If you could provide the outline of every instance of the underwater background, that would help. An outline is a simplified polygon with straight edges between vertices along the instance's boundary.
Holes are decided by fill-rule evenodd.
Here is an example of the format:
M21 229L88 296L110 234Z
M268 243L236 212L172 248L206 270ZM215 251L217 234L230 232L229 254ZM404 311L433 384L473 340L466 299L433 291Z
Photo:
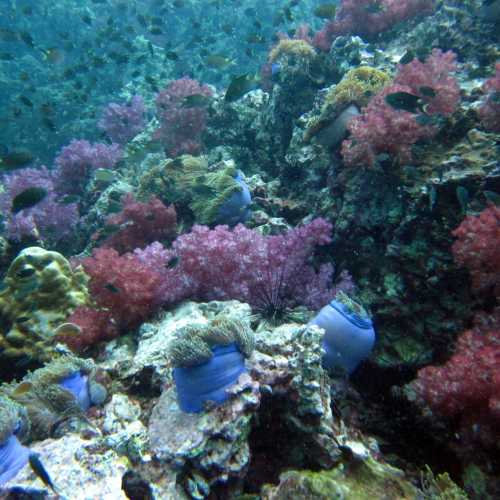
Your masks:
M10 499L455 499L500 499L500 0L238 0L1 0L0 19L0 498Z

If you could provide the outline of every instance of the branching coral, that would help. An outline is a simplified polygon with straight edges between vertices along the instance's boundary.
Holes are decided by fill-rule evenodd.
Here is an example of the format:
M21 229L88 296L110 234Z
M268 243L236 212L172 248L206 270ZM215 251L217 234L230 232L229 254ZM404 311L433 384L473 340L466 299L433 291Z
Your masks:
M432 409L440 415L459 418L461 431L466 435L480 441L486 446L494 446L499 437L500 417L500 309L490 315L484 314L478 315L473 328L465 332L459 337L454 354L445 365L437 367L426 367L419 371L417 380L413 383L413 387L420 398Z
M85 258L81 262L86 273L90 276L89 289L92 297L101 309L107 311L119 330L135 328L151 314L156 310L161 302L161 298L158 293L161 283L160 275L140 262L138 258L132 254L125 254L120 256L116 250L109 248L97 248L91 257Z
M488 447L494 446L500 437L500 350L500 310L498 303L500 296L500 208L491 205L477 216L468 216L452 234L458 238L453 245L452 250L457 263L468 268L472 278L472 290L482 298L490 298L491 293L498 306L489 313L483 312L476 314L473 327L462 334L459 338L453 355L442 367L426 367L419 371L417 380L411 385L418 397L435 412L446 417L452 417L458 420L461 432L466 441L479 442Z
M79 140L73 139L68 146L64 146L55 160L57 171L56 187L58 191L62 193L81 194L88 181L93 170L99 168L113 168L117 162L122 158L122 152L121 147L117 144L108 145L99 143L92 144L85 140Z
M317 272L308 262L314 252L315 247L328 244L330 240L331 225L323 219L316 219L310 223L281 235L264 237L255 231L238 224L231 232L226 226L217 226L214 230L201 226L195 226L190 233L181 236L173 243L173 251L178 256L180 272L192 283L192 296L201 300L219 300L236 299L250 304L257 310L268 316L280 315L288 308L301 304L313 308L321 307L331 299L335 292L331 283L333 269L331 265L322 265Z

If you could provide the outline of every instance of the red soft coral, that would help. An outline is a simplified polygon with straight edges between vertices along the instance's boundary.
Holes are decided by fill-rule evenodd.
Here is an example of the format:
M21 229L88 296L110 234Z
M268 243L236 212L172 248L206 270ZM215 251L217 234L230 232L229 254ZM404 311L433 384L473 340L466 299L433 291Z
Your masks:
M473 291L478 294L484 294L491 290L498 300L500 300L500 207L490 206L482 211L478 216L467 216L458 227L453 231L453 235L457 237L457 241L453 244L452 249L455 260L459 265L467 267L471 275Z
M430 366L420 370L416 381L412 384L418 396L435 412L446 417L459 417L462 432L473 435L476 428L476 437L488 446L500 438L500 310L496 310L492 315L482 314L477 316L474 327L461 335L457 343L455 353L445 365L438 367Z
M411 93L420 97L427 105L426 112L430 114L439 113L445 115L453 113L456 109L460 100L460 89L456 78L450 74L456 71L456 54L451 51L443 52L439 49L433 49L430 56L423 62L415 58L410 63L398 66L398 73L394 81L395 84L405 85L411 88ZM436 95L430 96L422 92L422 88L432 89Z
M132 194L127 194L122 198L123 208L120 213L108 217L106 224L111 225L121 226L120 230L105 240L102 246L114 248L120 253L124 253L139 248L143 248L155 241L161 241L171 237L175 233L176 219L176 212L173 206L166 207L159 199L153 197L146 203L136 202Z
M89 291L101 310L109 311L110 316L120 330L135 328L148 317L156 311L161 304L161 276L155 270L141 262L139 258L132 254L125 254L120 256L116 250L109 248L99 248L93 251L92 257L83 258L81 262L86 273L90 276Z
M112 319L109 311L100 310L84 306L80 306L71 314L67 320L70 323L76 324L80 329L80 333L63 333L58 336L58 340L66 344L75 352L82 353L88 348L94 346L100 342L111 340L119 335L118 329Z
M500 104L499 100L500 88L500 61L496 65L496 75L487 80L483 86L486 96L479 110L479 114L483 126L488 130L495 132L500 132Z

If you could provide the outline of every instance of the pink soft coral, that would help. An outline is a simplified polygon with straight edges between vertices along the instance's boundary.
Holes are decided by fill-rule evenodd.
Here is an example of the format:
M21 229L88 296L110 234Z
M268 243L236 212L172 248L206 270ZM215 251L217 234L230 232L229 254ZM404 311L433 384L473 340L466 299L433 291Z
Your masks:
M453 244L452 249L455 260L459 265L467 267L471 275L473 291L478 294L483 294L492 290L498 301L500 298L500 207L490 206L482 211L478 216L467 216L458 227L453 231L453 235L457 237L457 241Z
M455 72L457 68L456 61L456 54L451 51L443 52L439 49L433 49L430 56L423 62L415 58L410 63L398 66L398 72L393 83L407 86L411 89L411 93L420 97L427 105L426 113L433 114L439 113L445 115L453 113L457 108L460 98L460 90L456 78L450 74ZM433 90L436 95L431 97L422 92L422 88L429 88Z
M407 86L395 84L385 88L374 97L360 115L353 118L349 123L348 127L351 137L343 142L341 152L344 162L348 166L364 165L373 166L377 155L384 153L390 154L401 163L409 162L412 158L411 148L416 141L432 137L435 132L434 128L429 126L423 126L417 123L415 114L405 111L395 109L386 103L385 99L387 95L398 92L404 92L411 93L412 89Z
M435 4L434 0L342 0L341 4L337 11L335 19L327 23L323 29L315 35L314 45L321 50L329 50L332 42L336 36L352 34L370 38L377 34L389 29L397 23L414 17L420 14L428 14L433 11Z
M308 262L316 247L330 243L331 225L323 219L316 219L306 225L293 229L282 235L265 236L240 224L231 230L226 226L218 226L214 229L202 226L194 226L190 233L181 236L173 243L173 250L179 259L179 267L183 276L188 280L192 288L192 296L200 300L221 300L236 299L248 303L258 310L268 315L278 314L287 308L302 304L314 309L323 306L332 298L336 291L331 282L333 267L328 264L322 265L317 272ZM349 280L345 280L343 284L347 284Z
M500 101L499 97L500 91L500 61L496 65L496 75L487 80L483 86L486 96L479 110L479 114L482 124L487 130L495 132L500 132Z
M383 153L389 154L402 163L412 161L411 148L417 141L432 138L438 130L435 126L421 125L417 122L415 113L395 109L386 102L387 95L399 92L409 93L418 96L427 106L426 113L447 115L454 112L459 102L460 93L456 80L450 73L456 69L454 52L449 51L444 53L436 48L424 63L414 60L407 65L400 65L393 84L383 89L374 97L360 115L353 118L347 126L352 136L342 143L342 154L345 164L349 166L362 165L373 166L377 155ZM429 89L433 89L435 95L429 95Z
M213 94L211 89L195 80L187 78L183 78L173 81L163 90L159 93L156 99L157 111L160 127L155 133L155 137L163 143L169 155L174 156L185 153L190 154L198 154L202 148L201 136L205 128L208 115L207 110L201 107L188 107L184 105L184 99L189 96L198 95L209 97Z
M113 248L120 253L132 251L137 248L143 248L155 241L160 241L170 237L175 233L176 219L176 211L172 205L168 207L155 197L151 198L147 203L137 202L132 194L127 194L122 198L123 208L120 213L108 217L106 224L120 226L120 230L105 240L103 246Z

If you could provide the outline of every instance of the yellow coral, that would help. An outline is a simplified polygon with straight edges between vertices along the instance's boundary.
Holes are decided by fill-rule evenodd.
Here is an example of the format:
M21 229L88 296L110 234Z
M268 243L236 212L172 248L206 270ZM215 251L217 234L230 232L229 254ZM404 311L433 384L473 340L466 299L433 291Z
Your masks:
M269 57L269 62L273 63L283 58L287 59L291 56L298 58L304 61L311 61L316 55L314 48L306 41L299 39L281 39L278 43L270 52Z
M371 97L389 83L391 78L388 74L378 69L367 66L360 66L350 70L334 88L328 92L325 98L325 103L322 110L322 114L329 112L332 108L338 111L352 103L356 104L359 108L367 105Z
M30 247L23 250L14 260L8 270L4 281L5 287L0 294L0 315L11 324L9 330L0 335L0 353L3 360L16 360L20 358L27 358L31 360L44 361L50 359L50 346L55 328L79 305L85 304L88 300L87 277L80 267L73 271L68 261L61 254L38 247Z
M391 79L389 75L382 71L368 66L361 66L348 71L339 83L335 86L326 94L324 103L319 116L315 116L309 119L304 135L304 140L306 143L310 141L312 137L317 136L323 130L330 126L337 117L351 104L353 104L360 108L367 105L371 97L389 83Z

